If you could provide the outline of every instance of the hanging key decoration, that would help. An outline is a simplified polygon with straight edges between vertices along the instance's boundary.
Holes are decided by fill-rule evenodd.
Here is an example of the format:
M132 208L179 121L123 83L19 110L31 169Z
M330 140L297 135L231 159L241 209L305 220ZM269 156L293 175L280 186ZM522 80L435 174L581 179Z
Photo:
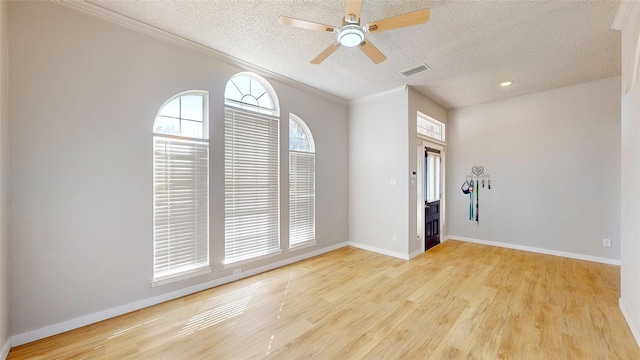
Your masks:
M484 173L484 166L473 166L471 169L471 174L467 175L462 188L464 195L469 194L470 199L469 214L469 220L474 221L474 219L479 226L479 187L486 188L491 191L491 180L490 175ZM474 192L475 194L475 212L474 209Z
M482 166L473 166L472 169L472 173L476 176L480 176L484 174L484 167Z

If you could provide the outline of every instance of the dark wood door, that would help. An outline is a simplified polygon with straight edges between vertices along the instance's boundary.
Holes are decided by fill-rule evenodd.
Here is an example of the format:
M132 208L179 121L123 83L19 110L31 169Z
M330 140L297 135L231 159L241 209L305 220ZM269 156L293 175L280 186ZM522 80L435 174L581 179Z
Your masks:
M425 203L425 251L436 245L440 243L440 235L439 230L440 226L439 222L440 218L440 200L427 203Z

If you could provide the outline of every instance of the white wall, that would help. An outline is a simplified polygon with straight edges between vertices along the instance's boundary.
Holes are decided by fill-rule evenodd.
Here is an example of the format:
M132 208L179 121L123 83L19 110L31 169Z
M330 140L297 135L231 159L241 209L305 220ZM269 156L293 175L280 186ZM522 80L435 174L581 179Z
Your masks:
M614 262L620 258L620 111L619 76L577 85L454 110L449 113L448 194L449 233L451 238L460 237L580 255ZM492 190L480 189L480 225L468 220L469 196L462 193L460 187L474 165L484 166L485 172L491 175ZM602 246L602 238L610 238L614 246L607 248Z
M632 9L622 30L622 80L621 87L622 91L621 160L621 190L622 194L621 209L621 234L622 238L621 257L621 293L620 306L635 336L636 340L640 345L640 201L640 140L640 78L636 77L637 81L635 87L626 92L633 76L633 72L636 50L635 42L640 38L640 4L635 4Z
M409 88L408 99L408 138L410 139L408 149L409 159L409 168L411 172L416 171L418 159L417 147L422 146L423 140L417 136L417 113L418 111L439 121L447 125L448 123L448 110L411 88ZM408 199L409 205L409 224L410 234L417 230L418 222L417 209L417 186L411 185ZM417 239L417 234L413 234L415 239L409 242L409 254L412 256L418 254L422 251L422 245L424 239ZM444 230L441 236L441 241L445 240L448 234L447 229L446 217L443 212L440 219L443 220ZM446 158L446 148L445 151L445 161L449 161ZM446 206L440 208L445 211ZM425 161L422 157L420 161ZM444 199L446 202L446 195Z
M10 2L9 7L10 84L11 216L10 331L14 345L159 301L212 284L233 279L232 270L222 267L224 223L223 93L227 80L242 69L223 63L204 53L190 50L49 2ZM152 125L156 112L165 100L180 92L191 89L206 90L210 93L211 166L211 256L214 269L211 274L152 288ZM288 161L287 144L289 111L296 113L307 123L315 139L317 154L316 224L318 245L242 266L243 274L344 245L348 240L347 103L287 85L274 79L268 79L279 95L281 112L281 231L283 244L288 242Z
M392 91L352 101L349 105L349 239L353 245L401 258L408 258L408 247L410 236L415 238L415 232L409 232L409 211L407 202L409 185L408 120L408 99L407 90L403 87ZM397 241L393 242L393 234L397 235ZM396 185L391 184L392 179L396 179Z
M8 197L9 191L8 173L9 169L9 141L8 80L8 66L9 62L8 49L8 26L7 15L8 11L7 2L1 2L0 5L0 359L3 359L8 353L10 345L9 340L9 313L8 302L9 290L8 286L9 280L9 258L8 254L9 234L9 201Z

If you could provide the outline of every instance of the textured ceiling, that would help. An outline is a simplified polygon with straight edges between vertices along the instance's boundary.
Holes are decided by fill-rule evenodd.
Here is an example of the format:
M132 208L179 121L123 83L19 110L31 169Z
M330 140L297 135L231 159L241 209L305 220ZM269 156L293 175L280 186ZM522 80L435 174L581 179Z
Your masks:
M320 65L311 65L310 60L335 41L336 35L282 25L277 21L280 15L338 26L344 13L344 0L279 0L157 1L117 1L87 0L91 4L190 40L346 100L351 100L408 84L447 108L455 108L620 75L620 32L610 29L618 7L618 1L412 1L362 0L361 24L425 8L431 9L431 19L425 24L377 33L368 33L366 38L387 56L387 60L375 66L358 48L340 48ZM398 73L421 63L427 63L432 70L406 79ZM504 80L513 80L512 87L502 88L497 84Z

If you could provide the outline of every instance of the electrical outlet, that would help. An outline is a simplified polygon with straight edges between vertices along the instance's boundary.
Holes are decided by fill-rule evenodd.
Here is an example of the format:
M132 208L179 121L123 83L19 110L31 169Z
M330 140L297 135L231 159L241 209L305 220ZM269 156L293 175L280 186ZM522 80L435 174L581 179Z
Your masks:
M395 234L392 235L392 240L393 242L397 242L397 235Z
M241 271L241 268L237 268L239 269L234 269L233 272L234 275L237 274L241 273L242 269Z
M610 247L612 246L611 241L611 239L605 239L607 238L603 239L603 246L606 247Z

